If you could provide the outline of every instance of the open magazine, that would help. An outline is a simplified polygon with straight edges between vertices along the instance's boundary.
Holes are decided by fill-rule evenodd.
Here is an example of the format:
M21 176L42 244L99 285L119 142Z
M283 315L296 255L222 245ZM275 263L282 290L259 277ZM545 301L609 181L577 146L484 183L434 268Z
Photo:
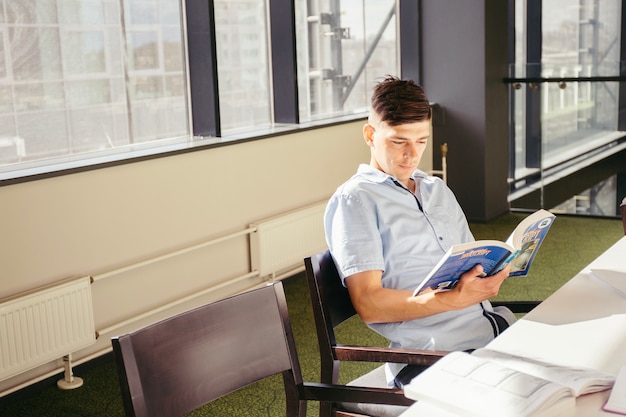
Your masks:
M414 290L414 295L427 291L443 291L453 289L458 282L462 274L468 271L477 264L482 264L486 276L494 275L507 265L511 264L510 276L525 276L541 244L545 238L555 218L554 214L542 209L535 212L521 221L505 242L494 240L482 240L455 245L451 247L418 287Z
M511 355L483 348L475 351L471 354L464 352L453 352L445 356L411 381L404 389L405 396L418 401L418 405L433 412L425 415L457 415L467 417L546 417L560 415L567 415L567 410L574 410L576 396L611 389L616 377L596 370L567 367Z

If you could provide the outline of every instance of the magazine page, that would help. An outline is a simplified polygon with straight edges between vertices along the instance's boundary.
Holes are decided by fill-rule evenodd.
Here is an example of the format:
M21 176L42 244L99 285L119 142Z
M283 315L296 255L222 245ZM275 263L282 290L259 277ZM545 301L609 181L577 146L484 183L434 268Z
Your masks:
M462 274L468 271L477 264L482 264L486 276L494 275L510 263L512 267L509 276L525 276L541 243L544 239L552 223L555 216L546 210L539 210L522 220L505 243L495 240L483 240L455 245L444 255L413 293L414 296L427 291L445 291L453 289L457 284Z
M523 276L527 275L530 266L541 244L545 238L553 222L555 215L545 210L539 210L524 219L507 239L507 243L514 247L515 251L503 266L507 264L511 264L511 269L510 276Z
M551 381L570 388L575 396L596 392L603 391L611 388L615 380L614 376L597 370L562 366L542 361L504 353L483 348L475 350L472 354L473 355L515 370L540 378Z
M510 255L512 248L502 242L491 240L483 240L453 246L439 262L420 285L414 292L414 296L426 290L435 291L444 291L453 289L456 285L462 274L468 271L477 264L482 265L486 275L491 275L493 270L505 259Z
M405 393L408 397L451 412L456 412L464 416L489 417L521 417L558 415L575 407L575 398L567 387L518 371L464 352L451 352L415 378L405 389Z

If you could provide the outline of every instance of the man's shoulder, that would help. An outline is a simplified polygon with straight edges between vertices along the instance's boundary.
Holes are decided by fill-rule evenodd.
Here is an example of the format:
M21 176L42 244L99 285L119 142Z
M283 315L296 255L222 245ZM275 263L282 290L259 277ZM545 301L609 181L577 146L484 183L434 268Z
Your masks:
M337 190L347 191L367 189L370 184L381 184L387 181L390 177L385 173L365 164L359 166L358 171L342 184Z
M381 187L384 182L377 181L373 181L371 177L361 175L357 173L338 187L335 193L335 197L350 198L367 198L367 196L379 195L385 187Z

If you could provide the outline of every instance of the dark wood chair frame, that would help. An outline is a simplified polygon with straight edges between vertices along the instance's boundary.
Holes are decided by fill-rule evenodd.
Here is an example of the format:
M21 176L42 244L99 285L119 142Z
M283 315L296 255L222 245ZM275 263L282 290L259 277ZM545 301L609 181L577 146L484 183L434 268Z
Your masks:
M338 384L340 365L341 361L384 362L411 364L425 366L430 366L448 352L435 350L419 350L372 346L354 346L338 344L335 335L335 327L357 314L353 306L347 290L341 283L340 277L329 250L305 258L305 267L319 344L321 368L321 383ZM521 313L528 312L540 302L534 301L514 301L516 302L491 303L495 305L506 305L515 313ZM399 405L407 404L402 390L394 388L388 388L389 393L394 397L386 404ZM337 411L336 404L323 401L320 405L320 417L331 416Z
M273 375L282 374L286 396L286 417L306 417L306 401L387 403L393 399L389 392L382 390L303 381L281 281L270 285L190 310L121 336L112 338L112 344L117 366L125 413L130 417L182 416L214 400L252 383ZM338 416L351 416L339 412Z

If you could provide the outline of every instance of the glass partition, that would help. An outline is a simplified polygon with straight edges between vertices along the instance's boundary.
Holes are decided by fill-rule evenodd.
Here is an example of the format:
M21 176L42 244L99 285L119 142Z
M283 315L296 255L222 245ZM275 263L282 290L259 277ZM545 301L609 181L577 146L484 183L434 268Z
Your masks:
M624 149L626 133L619 131L618 124L621 71L624 63L620 61L621 23L621 2L616 0L599 1L583 0L543 0L540 12L526 0L516 0L515 5L515 61L510 67L509 74L511 113L510 168L509 172L510 200L514 209L517 203L526 208L543 208L570 211L573 203L578 214L615 215L616 176L607 176L582 191L571 185L573 195L564 201L560 194L566 192L553 186L562 178L591 165ZM528 33L536 23L537 15L541 17L539 34ZM607 189L613 189L613 197L607 200Z
M554 195L547 195L550 189L549 185L600 160L623 150L626 146L626 132L618 130L619 86L618 81L606 81L602 76L590 75L572 75L572 72L580 74L580 68L561 67L557 69L544 66L540 68L525 68L526 73L538 74L534 76L519 76L523 71L516 70L511 84L512 132L510 152L510 200L514 209L517 201L523 201L522 208L553 208ZM574 204L576 209L567 211L582 214L615 216L616 176L610 176L591 187L572 196L570 201L559 203L557 210L564 210ZM614 195L607 200L607 189L613 189ZM533 201L529 202L524 196L531 196ZM593 201L601 197L606 201ZM605 79L612 79L618 76L612 76ZM583 213L582 207L588 208ZM594 192L603 189L602 193Z

